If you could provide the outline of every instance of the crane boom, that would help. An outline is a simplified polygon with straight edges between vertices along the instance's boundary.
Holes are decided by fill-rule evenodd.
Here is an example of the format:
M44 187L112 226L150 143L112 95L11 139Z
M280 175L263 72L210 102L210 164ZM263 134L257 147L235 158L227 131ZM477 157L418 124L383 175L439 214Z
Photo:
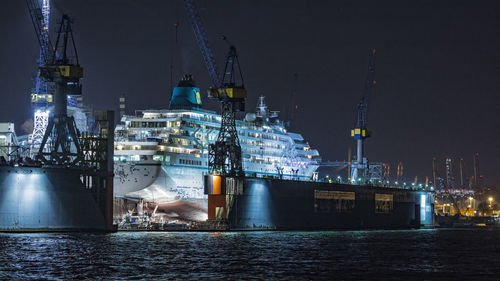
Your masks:
M217 70L217 66L215 60L212 50L207 39L206 33L200 17L196 6L193 0L184 0L184 6L187 12L189 20L191 23L194 33L196 39L198 44L207 68L214 87L216 88L220 88L223 86L223 82Z
M49 38L49 26L50 4L49 0L26 0L30 15L40 47L40 57L39 66L43 66L50 63L53 48Z
M375 60L376 50L372 48L369 58L368 72L366 77L364 91L363 96L358 106L358 111L356 127L358 128L367 129L367 116L369 108L370 100L372 94L375 86L376 82L374 78L375 72Z

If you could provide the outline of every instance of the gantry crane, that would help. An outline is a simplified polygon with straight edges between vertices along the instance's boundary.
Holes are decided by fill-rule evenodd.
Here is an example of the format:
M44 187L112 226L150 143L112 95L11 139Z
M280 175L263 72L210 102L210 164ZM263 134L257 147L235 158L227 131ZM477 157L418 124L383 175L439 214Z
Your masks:
M364 140L371 136L371 132L367 130L367 118L370 102L370 98L373 92L376 82L374 78L375 76L375 60L376 50L372 49L369 56L368 72L367 73L363 95L357 107L357 113L355 127L351 131L351 136L357 141L357 152L356 161L351 166L352 171L351 176L351 182L354 183L358 181L362 181L367 180L368 170L368 163L363 154L364 146Z
M196 6L193 0L184 0L184 5L191 23L197 41L213 84L213 87L208 90L208 97L219 100L221 104L221 125L218 137L214 144L211 144L209 148L209 171L213 175L244 176L242 164L241 148L236 128L235 119L235 112L244 110L245 100L247 95L239 62L237 52L235 47L231 45L227 54L223 77L219 75L213 53L208 42L205 31Z

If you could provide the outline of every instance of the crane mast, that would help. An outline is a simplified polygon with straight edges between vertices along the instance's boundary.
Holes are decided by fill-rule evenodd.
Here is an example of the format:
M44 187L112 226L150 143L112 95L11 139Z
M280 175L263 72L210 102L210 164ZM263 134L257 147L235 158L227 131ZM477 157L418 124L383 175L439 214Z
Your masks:
M244 176L242 161L241 148L236 127L235 116L235 112L244 111L245 99L247 94L243 82L243 78L238 58L238 55L235 47L231 46L227 55L222 85L224 86L214 89L209 89L208 96L214 99L218 99L221 104L221 125L218 137L214 144L210 144L209 155L209 171L213 174L217 175Z
M374 90L374 87L376 83L375 79L375 60L376 50L372 49L369 56L368 70L365 82L363 95L357 106L357 111L355 128L351 130L351 136L357 141L357 152L356 161L351 166L352 172L351 183L358 183L364 180L367 180L368 174L368 163L366 157L364 157L364 140L371 136L371 132L367 130L367 118L370 101L370 98Z

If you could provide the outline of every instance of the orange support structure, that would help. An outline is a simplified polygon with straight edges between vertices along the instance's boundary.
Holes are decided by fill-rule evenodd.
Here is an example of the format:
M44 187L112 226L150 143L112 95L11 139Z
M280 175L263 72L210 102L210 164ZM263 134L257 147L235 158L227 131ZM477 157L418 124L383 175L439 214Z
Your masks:
M208 195L208 219L227 219L226 214L227 209L226 202L226 195Z

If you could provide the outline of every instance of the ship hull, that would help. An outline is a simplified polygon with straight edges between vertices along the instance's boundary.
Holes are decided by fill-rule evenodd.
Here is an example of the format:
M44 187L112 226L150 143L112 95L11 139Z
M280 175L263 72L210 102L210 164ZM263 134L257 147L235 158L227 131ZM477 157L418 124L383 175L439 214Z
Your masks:
M161 163L145 163L123 162L114 162L114 197L124 197L126 194L144 189L154 183L159 176L161 169Z
M209 173L208 167L180 165L173 165L154 163L115 162L114 193L114 198L140 198L152 202L166 203L178 200L194 201L207 199L203 189L203 176ZM250 174L258 175L260 177L278 177L278 173L260 172L245 169ZM301 176L283 175L284 178L293 179L291 178L310 179L310 176Z
M5 166L0 168L0 232L35 232L58 231L111 231L107 225L103 209L99 205L90 191L84 187L80 179L81 171L77 169L55 168L25 167L15 167Z

